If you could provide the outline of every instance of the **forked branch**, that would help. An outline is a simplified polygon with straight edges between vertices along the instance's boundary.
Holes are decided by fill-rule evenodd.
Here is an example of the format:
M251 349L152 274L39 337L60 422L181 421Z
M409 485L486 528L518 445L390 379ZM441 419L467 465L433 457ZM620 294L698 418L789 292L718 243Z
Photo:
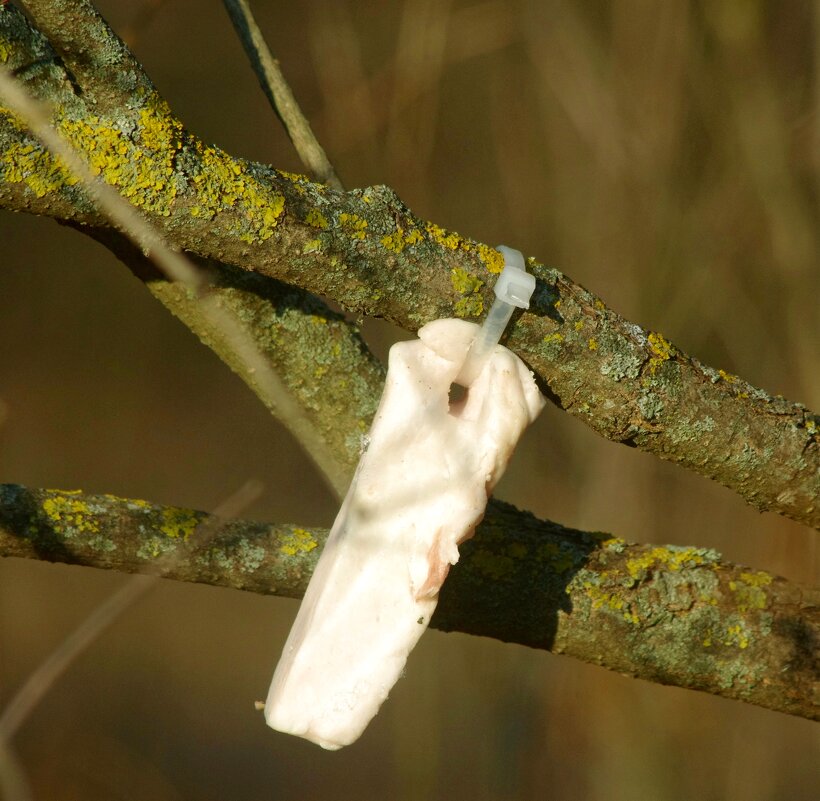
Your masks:
M333 298L354 313L384 317L412 331L433 319L446 316L479 317L490 298L493 275L501 266L500 256L494 249L416 218L386 186L345 193L232 156L204 144L186 130L141 71L131 76L137 62L85 0L67 5L31 0L26 4L56 50L10 5L0 10L0 56L26 80L30 93L53 103L55 126L89 157L95 168L180 246L190 252ZM736 491L757 509L774 511L820 529L820 417L805 408L751 386L738 377L704 366L662 337L627 321L560 272L531 261L539 285L532 309L514 322L507 344L533 368L545 392L557 403L611 440L632 445L709 477ZM0 207L43 214L103 233L110 225L84 198L70 178L11 115L0 114ZM75 90L77 80L88 83L81 94Z

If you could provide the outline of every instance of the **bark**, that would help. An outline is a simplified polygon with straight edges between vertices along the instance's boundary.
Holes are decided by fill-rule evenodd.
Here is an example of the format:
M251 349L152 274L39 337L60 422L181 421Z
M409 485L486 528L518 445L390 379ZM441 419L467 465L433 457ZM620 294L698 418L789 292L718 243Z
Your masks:
M432 625L444 631L462 631L569 655L637 678L698 690L812 719L820 719L816 695L819 678L817 655L820 593L773 575L726 563L712 550L671 546L635 545L604 534L568 529L495 502L472 540L461 546L462 559L450 572ZM215 521L206 513L113 497L0 485L0 554L141 573L296 598L303 595L328 531L323 529L240 521Z
M389 188L377 186L346 193L234 157L204 144L184 128L152 86L133 57L86 1L29 0L27 6L42 33L32 28L13 6L0 7L0 58L26 80L29 92L54 104L54 124L86 155L105 180L114 185L181 247L202 257L260 274L259 285L272 278L333 299L352 312L383 317L413 331L429 320L447 316L479 317L491 301L490 287L502 261L492 248L417 218ZM613 441L635 446L711 478L737 492L751 504L820 528L820 417L798 404L770 395L735 376L705 366L658 334L631 324L560 272L530 259L538 284L532 308L515 319L506 344L532 367L545 393L555 402ZM0 207L46 215L105 234L108 224L42 148L9 115L0 115Z

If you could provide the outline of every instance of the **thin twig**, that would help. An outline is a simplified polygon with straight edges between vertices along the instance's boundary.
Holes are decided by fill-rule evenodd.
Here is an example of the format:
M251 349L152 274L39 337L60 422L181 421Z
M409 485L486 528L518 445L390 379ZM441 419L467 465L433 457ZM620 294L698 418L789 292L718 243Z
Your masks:
M316 138L307 119L302 112L278 63L271 52L255 20L247 0L223 0L227 12L241 41L262 89L285 128L300 158L315 179L336 189L343 190L343 186L321 145Z

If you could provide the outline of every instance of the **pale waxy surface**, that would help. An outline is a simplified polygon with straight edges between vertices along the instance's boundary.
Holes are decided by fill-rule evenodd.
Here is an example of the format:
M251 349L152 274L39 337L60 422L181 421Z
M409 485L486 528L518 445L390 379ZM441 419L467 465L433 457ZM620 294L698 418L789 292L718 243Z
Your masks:
M371 429L369 441L301 605L272 682L265 709L266 721L275 729L306 738L330 750L355 742L376 713L402 672L408 655L429 623L450 565L458 560L458 544L469 538L483 515L488 496L502 474L522 432L537 416L545 404L527 367L507 349L497 345L461 403L450 407L447 398L479 326L450 319L432 322L419 331L419 339L392 346L385 389Z

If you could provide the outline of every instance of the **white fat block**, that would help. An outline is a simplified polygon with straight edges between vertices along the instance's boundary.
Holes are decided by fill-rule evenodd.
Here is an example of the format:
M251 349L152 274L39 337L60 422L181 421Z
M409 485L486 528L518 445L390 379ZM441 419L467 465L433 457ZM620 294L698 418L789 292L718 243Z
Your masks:
M451 406L448 401L449 389L458 376L479 326L461 320L445 319L423 326L416 341L398 343L391 348L385 388L364 453L303 600L272 681L265 708L266 722L275 729L303 737L331 750L354 742L377 712L401 674L408 655L428 625L450 566L458 561L458 545L470 537L483 516L488 497L501 476L525 427L535 419L545 404L528 369L512 352L496 344L462 401Z

